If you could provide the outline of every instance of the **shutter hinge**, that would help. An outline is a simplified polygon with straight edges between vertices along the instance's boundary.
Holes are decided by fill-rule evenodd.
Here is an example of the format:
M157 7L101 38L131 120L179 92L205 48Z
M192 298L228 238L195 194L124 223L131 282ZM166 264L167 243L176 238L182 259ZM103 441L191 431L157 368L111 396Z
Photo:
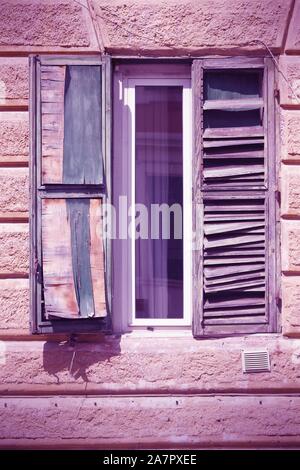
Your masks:
M35 257L34 260L34 274L37 274L39 271L39 265L37 257Z
M274 98L278 100L279 103L280 99L280 91L277 87L275 90L274 88Z
M37 281L37 282L41 283L41 267L40 263L39 263L37 258L35 256L34 263L34 274L36 275Z
M281 312L282 302L281 296L277 295L275 299L276 303L276 305Z

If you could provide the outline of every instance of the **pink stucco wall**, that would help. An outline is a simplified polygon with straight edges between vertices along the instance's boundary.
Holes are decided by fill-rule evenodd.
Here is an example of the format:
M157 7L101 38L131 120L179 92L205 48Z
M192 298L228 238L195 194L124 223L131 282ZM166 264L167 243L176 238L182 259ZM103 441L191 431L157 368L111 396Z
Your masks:
M280 166L282 257L282 334L198 341L186 334L174 336L155 333L126 335L121 338L95 336L81 339L73 349L68 345L65 337L32 337L28 331L29 313L28 282L28 53L85 53L105 52L128 55L178 56L214 54L261 54L266 52L263 44L252 41L263 40L280 58L280 67L300 100L300 0L97 0L0 0L1 15L0 42L0 339L0 413L1 419L0 446L100 447L123 446L226 446L300 446L300 192L300 107L282 75L278 74L279 99L278 112L278 139L280 146ZM245 376L241 369L241 348L268 347L271 357L271 373Z

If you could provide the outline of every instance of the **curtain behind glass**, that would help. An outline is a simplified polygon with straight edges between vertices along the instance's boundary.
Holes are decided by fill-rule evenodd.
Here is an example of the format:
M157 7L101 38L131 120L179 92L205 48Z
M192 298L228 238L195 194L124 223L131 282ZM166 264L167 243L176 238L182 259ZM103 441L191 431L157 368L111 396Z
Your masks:
M151 204L166 204L171 205L175 203L182 205L182 190L183 186L182 163L182 88L171 86L136 86L136 174L135 189L136 204L145 204L150 215L151 209ZM174 240L173 229L169 240L162 239L161 232L158 240L150 238L151 226L149 216L149 238L145 240L137 239L135 244L136 254L136 318L183 318L183 240Z

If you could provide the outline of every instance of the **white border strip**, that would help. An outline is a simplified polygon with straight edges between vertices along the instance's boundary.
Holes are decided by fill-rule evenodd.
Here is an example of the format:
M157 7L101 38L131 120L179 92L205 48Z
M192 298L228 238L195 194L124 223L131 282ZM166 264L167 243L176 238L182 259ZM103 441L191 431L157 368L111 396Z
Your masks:
M131 315L129 319L129 326L191 326L192 298L192 103L191 82L189 79L151 78L136 78L134 79L128 79L128 84L124 90L125 104L129 107L128 120L128 135L132 134L127 147L129 153L131 169L131 207L135 207L135 100L135 86L139 85L162 86L183 86L183 244L184 266L184 314L182 319L167 319L163 318L135 319L135 227L132 223L131 242Z

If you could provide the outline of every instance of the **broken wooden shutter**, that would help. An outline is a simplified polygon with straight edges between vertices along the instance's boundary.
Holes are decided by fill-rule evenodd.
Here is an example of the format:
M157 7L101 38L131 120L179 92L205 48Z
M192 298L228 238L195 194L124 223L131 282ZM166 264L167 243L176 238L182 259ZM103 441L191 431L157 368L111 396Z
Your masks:
M42 228L43 284L46 319L50 316L73 319L78 318L85 318L102 317L106 315L104 275L104 261L103 246L101 238L101 200L84 198L42 198Z
M276 331L276 310L275 293L276 271L275 245L276 223L275 189L274 87L274 69L271 59L258 59L236 58L232 59L195 60L193 64L194 136L194 228L196 232L196 245L194 253L194 301L193 330L195 336L202 336Z
M102 148L101 125L102 118L101 113L102 106L101 99L101 65L50 65L46 62L41 62L41 109L42 117L41 121L42 139L42 184L103 184Z
M104 157L107 147L105 127L106 123L105 94L106 83L105 66L107 61L98 57L34 57L31 62L34 70L36 110L37 114L34 129L36 133L36 152L32 152L36 159L36 168L33 177L36 188L36 225L37 231L36 262L39 267L39 285L41 309L40 322L58 319L79 320L105 317L107 313L107 304L108 298L106 265L108 256L107 245L102 238L102 222L101 211L102 203L107 201L108 189L104 170L106 166Z

